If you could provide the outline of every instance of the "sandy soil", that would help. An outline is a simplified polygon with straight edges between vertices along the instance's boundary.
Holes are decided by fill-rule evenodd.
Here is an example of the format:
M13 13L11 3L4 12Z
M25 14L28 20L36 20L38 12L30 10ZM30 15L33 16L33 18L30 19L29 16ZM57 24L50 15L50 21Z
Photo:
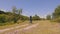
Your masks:
M19 29L10 31L9 32L1 33L4 34L60 34L60 23L56 23L48 21L36 21L35 20L36 24L33 24L29 26ZM21 27L16 27L19 28Z

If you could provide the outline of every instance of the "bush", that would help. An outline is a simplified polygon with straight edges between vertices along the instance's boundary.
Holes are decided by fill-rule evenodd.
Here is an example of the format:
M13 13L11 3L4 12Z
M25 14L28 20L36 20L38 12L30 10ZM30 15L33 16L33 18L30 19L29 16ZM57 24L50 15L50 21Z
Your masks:
M5 23L6 21L6 16L4 15L0 15L0 23Z
M32 20L40 20L41 18L37 15L36 15L32 17Z
M47 15L46 18L47 20L51 20L51 15Z
M60 17L52 20L55 21L53 22L57 22L60 23Z
M29 20L29 17L25 16L21 16L21 21Z

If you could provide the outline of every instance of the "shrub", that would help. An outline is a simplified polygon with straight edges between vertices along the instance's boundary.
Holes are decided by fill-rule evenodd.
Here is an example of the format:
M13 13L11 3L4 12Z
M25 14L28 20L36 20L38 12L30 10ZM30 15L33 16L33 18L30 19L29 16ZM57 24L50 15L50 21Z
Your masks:
M60 17L52 20L55 21L53 22L57 22L60 23Z
M5 23L6 21L6 17L3 13L3 15L0 15L0 23Z

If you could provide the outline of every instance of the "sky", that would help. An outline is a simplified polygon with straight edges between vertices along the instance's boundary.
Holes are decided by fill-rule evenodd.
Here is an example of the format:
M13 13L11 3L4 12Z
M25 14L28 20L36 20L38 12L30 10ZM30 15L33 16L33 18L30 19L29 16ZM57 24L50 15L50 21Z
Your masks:
M41 17L44 17L45 19L46 15L51 14L52 14L57 6L60 5L60 0L0 0L0 9L5 10L11 10L12 8L12 6L16 6L17 10L18 9L22 8L23 9L22 14L28 16L34 16L36 14Z

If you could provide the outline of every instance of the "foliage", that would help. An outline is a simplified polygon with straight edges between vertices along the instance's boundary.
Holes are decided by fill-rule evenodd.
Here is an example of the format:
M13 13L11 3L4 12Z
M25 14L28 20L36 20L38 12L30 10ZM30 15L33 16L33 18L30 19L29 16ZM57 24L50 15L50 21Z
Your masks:
M12 7L12 12L13 12L13 19L15 24L21 18L22 9L17 9L15 6ZM17 16L17 15L19 15ZM20 16L18 17L18 16Z
M60 23L60 17L58 18L56 18L51 21L56 22Z
M29 20L29 17L25 16L22 15L21 18L22 21Z
M55 10L53 14L53 20L59 22L60 22L60 4Z
M0 10L0 14L5 14L5 12Z
M35 15L35 17L34 15L32 19L35 20L40 20L40 17L37 15Z
M6 21L6 17L3 13L2 16L0 13L0 23L5 23Z
M57 18L60 17L60 6L58 6L55 10L53 14L53 18Z
M47 20L51 20L51 15L48 15L46 16Z
M17 23L18 20L27 20L29 18L26 16L21 15L22 13L22 9L17 9L14 5L12 8L12 13L11 11L5 12L0 10L0 25L2 25L3 25L8 22L9 23L10 23L14 21L14 23ZM2 23L3 23L3 24L2 24Z

